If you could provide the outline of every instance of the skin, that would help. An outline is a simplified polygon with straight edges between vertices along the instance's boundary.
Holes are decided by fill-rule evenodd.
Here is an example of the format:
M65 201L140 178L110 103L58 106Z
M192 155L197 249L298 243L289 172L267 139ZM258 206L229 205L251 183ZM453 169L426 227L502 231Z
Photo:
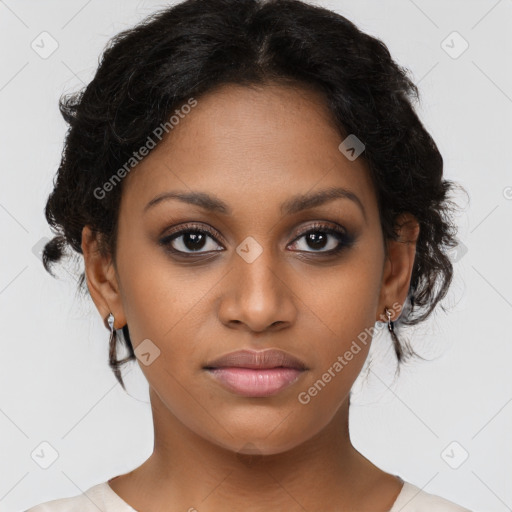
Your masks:
M350 162L338 149L342 139L320 94L305 88L272 84L256 87L226 85L197 99L198 104L124 180L119 216L117 261L98 251L98 240L86 225L81 240L89 291L102 318L114 313L116 330L128 323L134 348L148 338L161 352L148 367L138 362L149 383L155 435L154 453L139 467L108 482L115 492L139 512L178 510L208 512L224 510L247 511L285 510L290 512L320 510L389 511L401 489L402 481L375 466L352 446L348 430L349 392L367 357L370 342L305 406L296 397L309 389L365 329L382 320L385 307L404 304L410 284L419 226L412 214L402 214L401 242L388 242L386 256L375 192L363 157ZM278 394L263 398L244 398L225 389L202 368L211 360L241 348L279 348L303 360L308 368L296 382ZM175 257L158 243L174 227L192 222L213 229L217 239L207 236L200 256L184 245L184 236L174 240L172 246L193 256ZM280 205L295 196L331 187L344 187L358 196L366 213L351 199L336 199L300 212L282 215ZM202 191L223 200L232 210L231 214L209 212L198 206L175 200L162 201L145 212L146 203L165 191ZM312 226L315 221L346 228L355 241L333 257L322 254L339 244L335 235L329 235L324 247L315 245L298 231ZM260 256L249 264L235 250L250 235L262 248Z

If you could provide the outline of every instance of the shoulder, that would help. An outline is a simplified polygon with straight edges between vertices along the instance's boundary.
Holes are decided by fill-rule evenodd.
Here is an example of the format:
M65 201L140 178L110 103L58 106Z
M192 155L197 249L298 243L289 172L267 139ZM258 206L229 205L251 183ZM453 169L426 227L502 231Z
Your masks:
M405 480L403 488L392 508L389 512L471 512L471 511L444 498L427 492L410 483Z
M110 487L107 482L102 482L91 487L84 492L75 496L57 499L39 504L25 511L26 512L98 512L99 509L103 512L130 512L134 510L125 503Z

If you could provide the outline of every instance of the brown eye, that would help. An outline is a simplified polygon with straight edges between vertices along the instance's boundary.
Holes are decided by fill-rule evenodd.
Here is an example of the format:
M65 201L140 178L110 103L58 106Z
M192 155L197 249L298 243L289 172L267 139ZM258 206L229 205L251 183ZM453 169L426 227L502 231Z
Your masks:
M166 246L167 250L173 253L186 254L201 254L214 251L224 250L217 242L213 232L205 228L200 228L186 227L178 231L167 236L160 240L160 244ZM222 249L218 249L219 245Z
M330 225L320 224L316 224L311 226L294 240L293 245L300 246L295 249L304 252L330 254L338 253L346 247L352 245L354 238L349 235L343 229L331 227ZM297 242L303 239L302 245Z

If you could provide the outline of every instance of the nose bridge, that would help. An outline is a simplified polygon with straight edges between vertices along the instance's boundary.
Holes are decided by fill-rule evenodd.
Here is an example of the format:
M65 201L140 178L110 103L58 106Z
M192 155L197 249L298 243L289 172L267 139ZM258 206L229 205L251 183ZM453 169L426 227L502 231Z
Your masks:
M285 283L280 261L275 252L263 242L261 244L252 237L247 237L236 249L233 258L230 282L223 300L222 316L224 322L244 323L253 330L263 330L278 322L291 322L294 312L293 302L289 288Z
M274 300L274 296L280 292L280 288L277 269L279 264L273 250L263 242L261 244L252 237L248 237L236 248L236 257L234 258L235 272L239 277L238 279L243 295L262 295L262 299L269 301Z

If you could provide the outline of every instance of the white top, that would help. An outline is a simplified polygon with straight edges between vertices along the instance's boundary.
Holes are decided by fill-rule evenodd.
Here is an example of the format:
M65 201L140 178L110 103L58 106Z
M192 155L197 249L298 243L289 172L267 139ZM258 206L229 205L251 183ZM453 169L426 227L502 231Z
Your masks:
M93 486L82 494L72 497L58 499L46 502L29 509L24 512L138 512L117 495L106 481ZM426 492L405 480L402 489L389 512L472 512L441 497Z

